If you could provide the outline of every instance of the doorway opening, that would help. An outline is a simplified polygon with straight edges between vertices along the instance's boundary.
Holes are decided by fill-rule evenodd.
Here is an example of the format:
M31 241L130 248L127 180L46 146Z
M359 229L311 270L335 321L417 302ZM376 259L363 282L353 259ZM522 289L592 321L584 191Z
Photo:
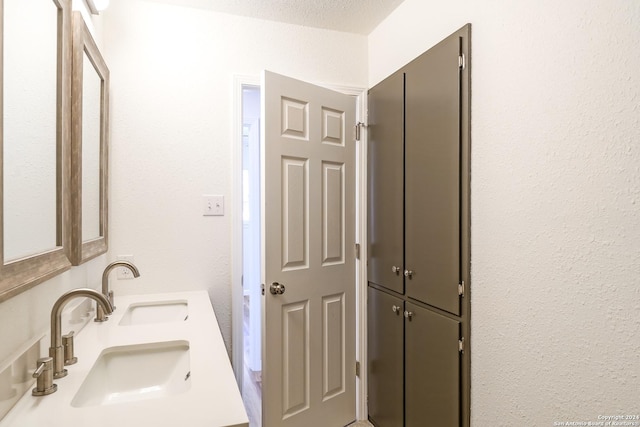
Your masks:
M261 427L262 411L262 384L261 377L262 371L261 344L261 270L260 265L261 259L260 188L260 87L255 85L242 84L242 249L242 275L243 297L242 301L243 349L243 375L242 394L251 427Z
M262 226L261 197L261 152L263 142L260 128L264 119L261 109L261 84L259 79L251 76L234 76L234 144L233 149L234 193L240 197L234 198L233 239L234 243L232 270L232 362L248 415L251 427L262 427L263 394L260 369L262 360L258 362L254 359L263 357L263 325L251 327L252 319L254 324L261 322L263 317L264 301L262 294L262 235L265 231ZM356 361L366 368L366 264L357 259L356 263L355 282L356 290ZM355 140L356 205L356 222L355 226L356 242L364 243L366 236L366 216L361 207L366 205L366 146ZM366 369L361 369L360 376L356 378L356 419L366 421ZM332 86L333 90L354 96L356 101L356 121L363 121L366 102L366 89ZM366 244L362 244L360 258L366 260ZM345 129L345 136L351 137L353 130L350 126ZM362 131L362 141L366 140L366 126Z

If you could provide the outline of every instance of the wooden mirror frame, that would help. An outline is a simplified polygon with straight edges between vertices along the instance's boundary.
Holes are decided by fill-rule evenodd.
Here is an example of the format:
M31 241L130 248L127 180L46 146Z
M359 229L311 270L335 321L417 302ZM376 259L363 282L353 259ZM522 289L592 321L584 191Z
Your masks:
M56 147L56 245L54 249L6 262L4 260L4 221L3 210L4 188L2 163L3 159L3 135L0 131L0 303L69 269L71 265L68 254L69 246L69 235L68 231L69 219L68 179L70 172L69 146L71 131L70 127L71 101L70 97L71 73L71 0L53 0L54 5L58 7L57 60ZM0 45L0 124L4 119L3 101L4 97L3 89L4 83L3 65L4 51L4 36ZM4 1L0 0L0 35L4 35Z
M79 265L108 251L108 179L109 79L109 70L80 12L74 11L73 16L72 71L71 97L72 101L71 113L72 117L71 144L71 184L70 188L71 200L71 261L73 265ZM82 234L82 131L83 97L83 67L85 54L92 63L101 80L100 121L100 172L99 237L84 242Z

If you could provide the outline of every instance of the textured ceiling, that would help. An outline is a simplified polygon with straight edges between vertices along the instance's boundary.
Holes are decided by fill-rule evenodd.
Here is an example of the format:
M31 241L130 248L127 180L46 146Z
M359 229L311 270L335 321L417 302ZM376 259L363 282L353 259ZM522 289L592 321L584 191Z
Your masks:
M154 1L190 7L204 8L220 12L313 27L363 34L368 34L404 0L154 0Z

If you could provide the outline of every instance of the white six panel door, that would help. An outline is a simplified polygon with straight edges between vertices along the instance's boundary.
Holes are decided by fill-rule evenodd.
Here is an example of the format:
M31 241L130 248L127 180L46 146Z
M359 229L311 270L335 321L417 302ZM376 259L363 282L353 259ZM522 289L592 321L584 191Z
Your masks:
M353 126L355 122L355 98L273 73L265 71L262 79L263 155L262 173L263 233L263 281L265 285L263 335L263 427L337 427L346 425L355 420L355 262L353 252L355 240L355 143L353 139ZM274 283L284 286L284 294L271 294L271 288L277 289Z

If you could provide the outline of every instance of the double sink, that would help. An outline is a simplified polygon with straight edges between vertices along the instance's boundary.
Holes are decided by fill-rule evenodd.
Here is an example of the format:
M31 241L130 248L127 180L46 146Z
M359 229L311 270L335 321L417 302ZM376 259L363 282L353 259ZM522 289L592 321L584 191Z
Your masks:
M138 400L158 398L186 391L190 384L189 342L184 340L172 341L109 347L102 351L71 403L73 407L105 405L129 402ZM186 321L188 317L188 304L186 300L176 301L142 302L129 305L118 325L123 326L150 325Z
M116 296L115 304L117 308L106 323L89 322L77 337L75 343L75 354L78 358L77 364L68 366L69 376L54 381L58 386L58 391L48 396L36 397L26 394L0 423L0 427L16 426L25 427L84 425L101 426L137 426L145 424L160 426L188 425L193 427L202 426L248 426L247 417L218 325L207 292L202 291L167 294Z

